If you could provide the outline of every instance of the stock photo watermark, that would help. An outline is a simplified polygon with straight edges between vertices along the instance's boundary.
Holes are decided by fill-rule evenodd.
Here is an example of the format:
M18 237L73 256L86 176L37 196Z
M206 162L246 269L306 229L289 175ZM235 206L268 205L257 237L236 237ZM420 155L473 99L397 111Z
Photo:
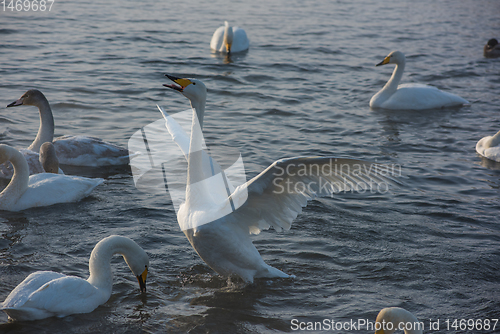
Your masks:
M219 154L207 147L195 113L190 109L170 115L158 106L164 118L151 123L134 133L129 140L128 147L133 156L130 162L135 186L146 193L169 194L177 215L186 199L186 192L210 195L211 203L215 203L221 209L205 213L202 218L193 223L188 222L180 229L187 230L217 220L235 211L245 203L248 197L248 186L246 173L241 153L227 148ZM332 196L341 192L383 194L388 192L391 181L401 175L401 166L397 164L387 165L348 159L321 157L297 157L275 161L268 172L273 185L267 185L275 195L285 194L291 195L300 194L309 198L316 196ZM191 147L192 130L201 140L201 145L196 148ZM188 183L188 160L193 164L192 169L197 171L190 173Z
M324 319L321 321L301 321L293 318L290 322L290 329L293 331L314 331L337 332L343 333L351 331L366 331L374 333L399 330L402 331L434 331L438 330L457 331L472 331L493 332L497 330L499 319L430 319L426 322L422 321L409 321L396 323L384 321L379 322L371 321L367 319L353 319L338 321L331 319Z

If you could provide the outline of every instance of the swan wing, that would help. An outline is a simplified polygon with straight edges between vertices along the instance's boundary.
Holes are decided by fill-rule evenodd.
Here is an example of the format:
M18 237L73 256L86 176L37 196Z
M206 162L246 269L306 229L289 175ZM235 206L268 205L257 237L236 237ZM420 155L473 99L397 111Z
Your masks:
M224 26L220 26L222 27L217 28L212 37L210 45L211 49L218 51L219 51L223 43L224 31L225 27Z
M190 111L186 112L176 113L175 118L167 114L163 108L158 105L157 106L165 120L165 126L174 142L176 143L183 153L186 160L188 160L190 141L190 137L183 128L189 126L191 121L189 116ZM205 179L209 178L223 171L219 163L208 154L204 138L202 141L202 147L206 148L201 151L202 161L202 170ZM235 189L230 179L229 180L225 174L223 174L230 192L233 192ZM184 125L184 127L179 124L175 119L180 119ZM201 131L200 135L204 135Z
M247 201L238 208L234 212L241 227L249 233L256 234L262 230L272 227L278 231L290 229L293 221L306 205L308 200L322 196L331 196L343 192L354 192L387 191L389 184L401 184L392 176L398 176L400 172L399 165L391 166L381 165L359 160L330 157L296 157L276 161L265 170L244 185L237 188L230 197L237 203L239 198L247 189L248 195Z
M468 104L468 101L454 94L442 91L433 86L411 83L409 84L405 84L399 85L395 93L382 104L382 108L393 109L407 109L420 110L437 108L457 106Z
M73 136L67 135L56 138L53 142L60 164L66 165L85 166L100 166L125 165L129 163L129 159L135 155L130 155L128 150L119 146L103 141L99 138L86 136Z
M23 210L28 208L48 206L59 203L67 203L77 201L89 195L95 187L104 182L104 180L99 178L88 178L76 176L71 176L62 174L42 173L30 176L27 190L16 203L13 211Z
M496 146L490 147L486 144L490 142L493 136L487 136L478 141L476 145L476 152L482 156L491 160L495 161L500 162L500 146Z
M4 310L10 317L21 320L31 320L44 318L52 316L64 316L77 313L87 313L92 311L102 303L106 301L104 297L100 291L85 280L78 277L59 274L59 276L45 274L42 276L54 276L51 280L43 284L36 290L28 290L23 287L23 292L26 296L23 298L24 302L13 305L6 306L4 302Z
M247 50L249 47L249 40L245 31L245 30L239 27L233 27L233 43L231 48L231 52L239 52Z

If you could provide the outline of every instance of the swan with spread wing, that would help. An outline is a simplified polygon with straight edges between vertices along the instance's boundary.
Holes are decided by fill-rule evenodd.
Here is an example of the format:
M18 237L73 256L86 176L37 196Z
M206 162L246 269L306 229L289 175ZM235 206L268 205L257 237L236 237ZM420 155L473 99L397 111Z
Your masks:
M290 277L289 275L265 263L250 238L250 234L258 234L261 230L272 228L278 231L289 230L293 221L306 205L307 201L317 196L324 196L343 191L352 191L359 187L393 183L397 181L388 176L382 176L384 166L364 161L331 157L297 157L278 160L272 164L261 173L249 181L236 187L230 196L213 195L209 182L205 182L207 171L203 163L204 156L202 131L207 91L205 85L200 80L181 78L167 75L175 84L165 84L166 87L179 92L189 99L193 110L192 125L190 137L174 124L166 124L174 139L185 152L189 143L189 150L186 156L188 162L187 181L185 201L178 209L177 218L180 226L191 244L201 258L214 270L222 276L235 275L250 283L256 278Z

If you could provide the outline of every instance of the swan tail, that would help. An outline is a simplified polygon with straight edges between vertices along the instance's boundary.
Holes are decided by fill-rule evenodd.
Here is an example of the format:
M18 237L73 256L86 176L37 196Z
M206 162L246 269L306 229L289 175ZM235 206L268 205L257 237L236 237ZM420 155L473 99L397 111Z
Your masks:
M266 264L264 268L255 274L254 278L287 278L294 277L293 275L289 275L276 268L273 267Z
M54 314L50 312L43 310L34 308L30 308L22 307L24 308L9 307L5 307L1 309L8 315L9 319L18 321L31 320L35 320L47 318L53 316Z

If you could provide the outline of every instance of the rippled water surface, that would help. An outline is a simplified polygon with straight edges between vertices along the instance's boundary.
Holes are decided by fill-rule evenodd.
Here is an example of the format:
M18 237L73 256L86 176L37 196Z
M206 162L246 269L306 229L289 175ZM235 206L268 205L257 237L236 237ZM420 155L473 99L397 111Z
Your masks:
M440 319L440 333L448 333L444 320L499 318L500 229L499 224L500 165L481 158L474 152L477 140L500 131L500 60L482 58L482 46L492 37L500 38L499 3L495 0L433 1L253 1L249 4L224 1L197 3L189 1L55 1L50 12L0 12L1 103L5 106L33 87L43 91L51 104L56 122L56 134L91 134L125 147L132 133L160 118L156 103L173 112L187 109L188 99L163 87L164 73L201 79L208 89L205 135L208 145L217 150L235 149L241 152L250 178L279 158L303 155L331 155L402 165L402 185L385 194L344 194L311 202L287 232L264 231L252 239L267 263L297 277L293 279L259 280L249 286L219 277L199 258L179 228L170 197L137 191L130 171L121 169L102 170L72 169L69 173L106 177L107 181L82 202L0 214L0 300L29 274L37 270L52 270L87 278L89 253L97 242L112 233L131 237L147 251L151 261L147 295L141 296L134 277L119 256L113 260L115 278L111 299L92 313L32 322L8 323L6 314L0 314L0 332L11 333L185 333L272 333L293 331L292 318L304 322L374 319L382 307L399 306L408 309L428 326L429 319ZM391 76L393 66L375 67L391 50L401 50L408 56L403 82L427 83L464 97L472 103L465 108L419 112L371 110L367 103ZM3 108L0 114L0 142L26 148L35 136L39 122L36 107ZM226 20L245 28L251 41L250 51L227 59L210 53L209 44L212 32ZM372 333L360 328L347 332Z

